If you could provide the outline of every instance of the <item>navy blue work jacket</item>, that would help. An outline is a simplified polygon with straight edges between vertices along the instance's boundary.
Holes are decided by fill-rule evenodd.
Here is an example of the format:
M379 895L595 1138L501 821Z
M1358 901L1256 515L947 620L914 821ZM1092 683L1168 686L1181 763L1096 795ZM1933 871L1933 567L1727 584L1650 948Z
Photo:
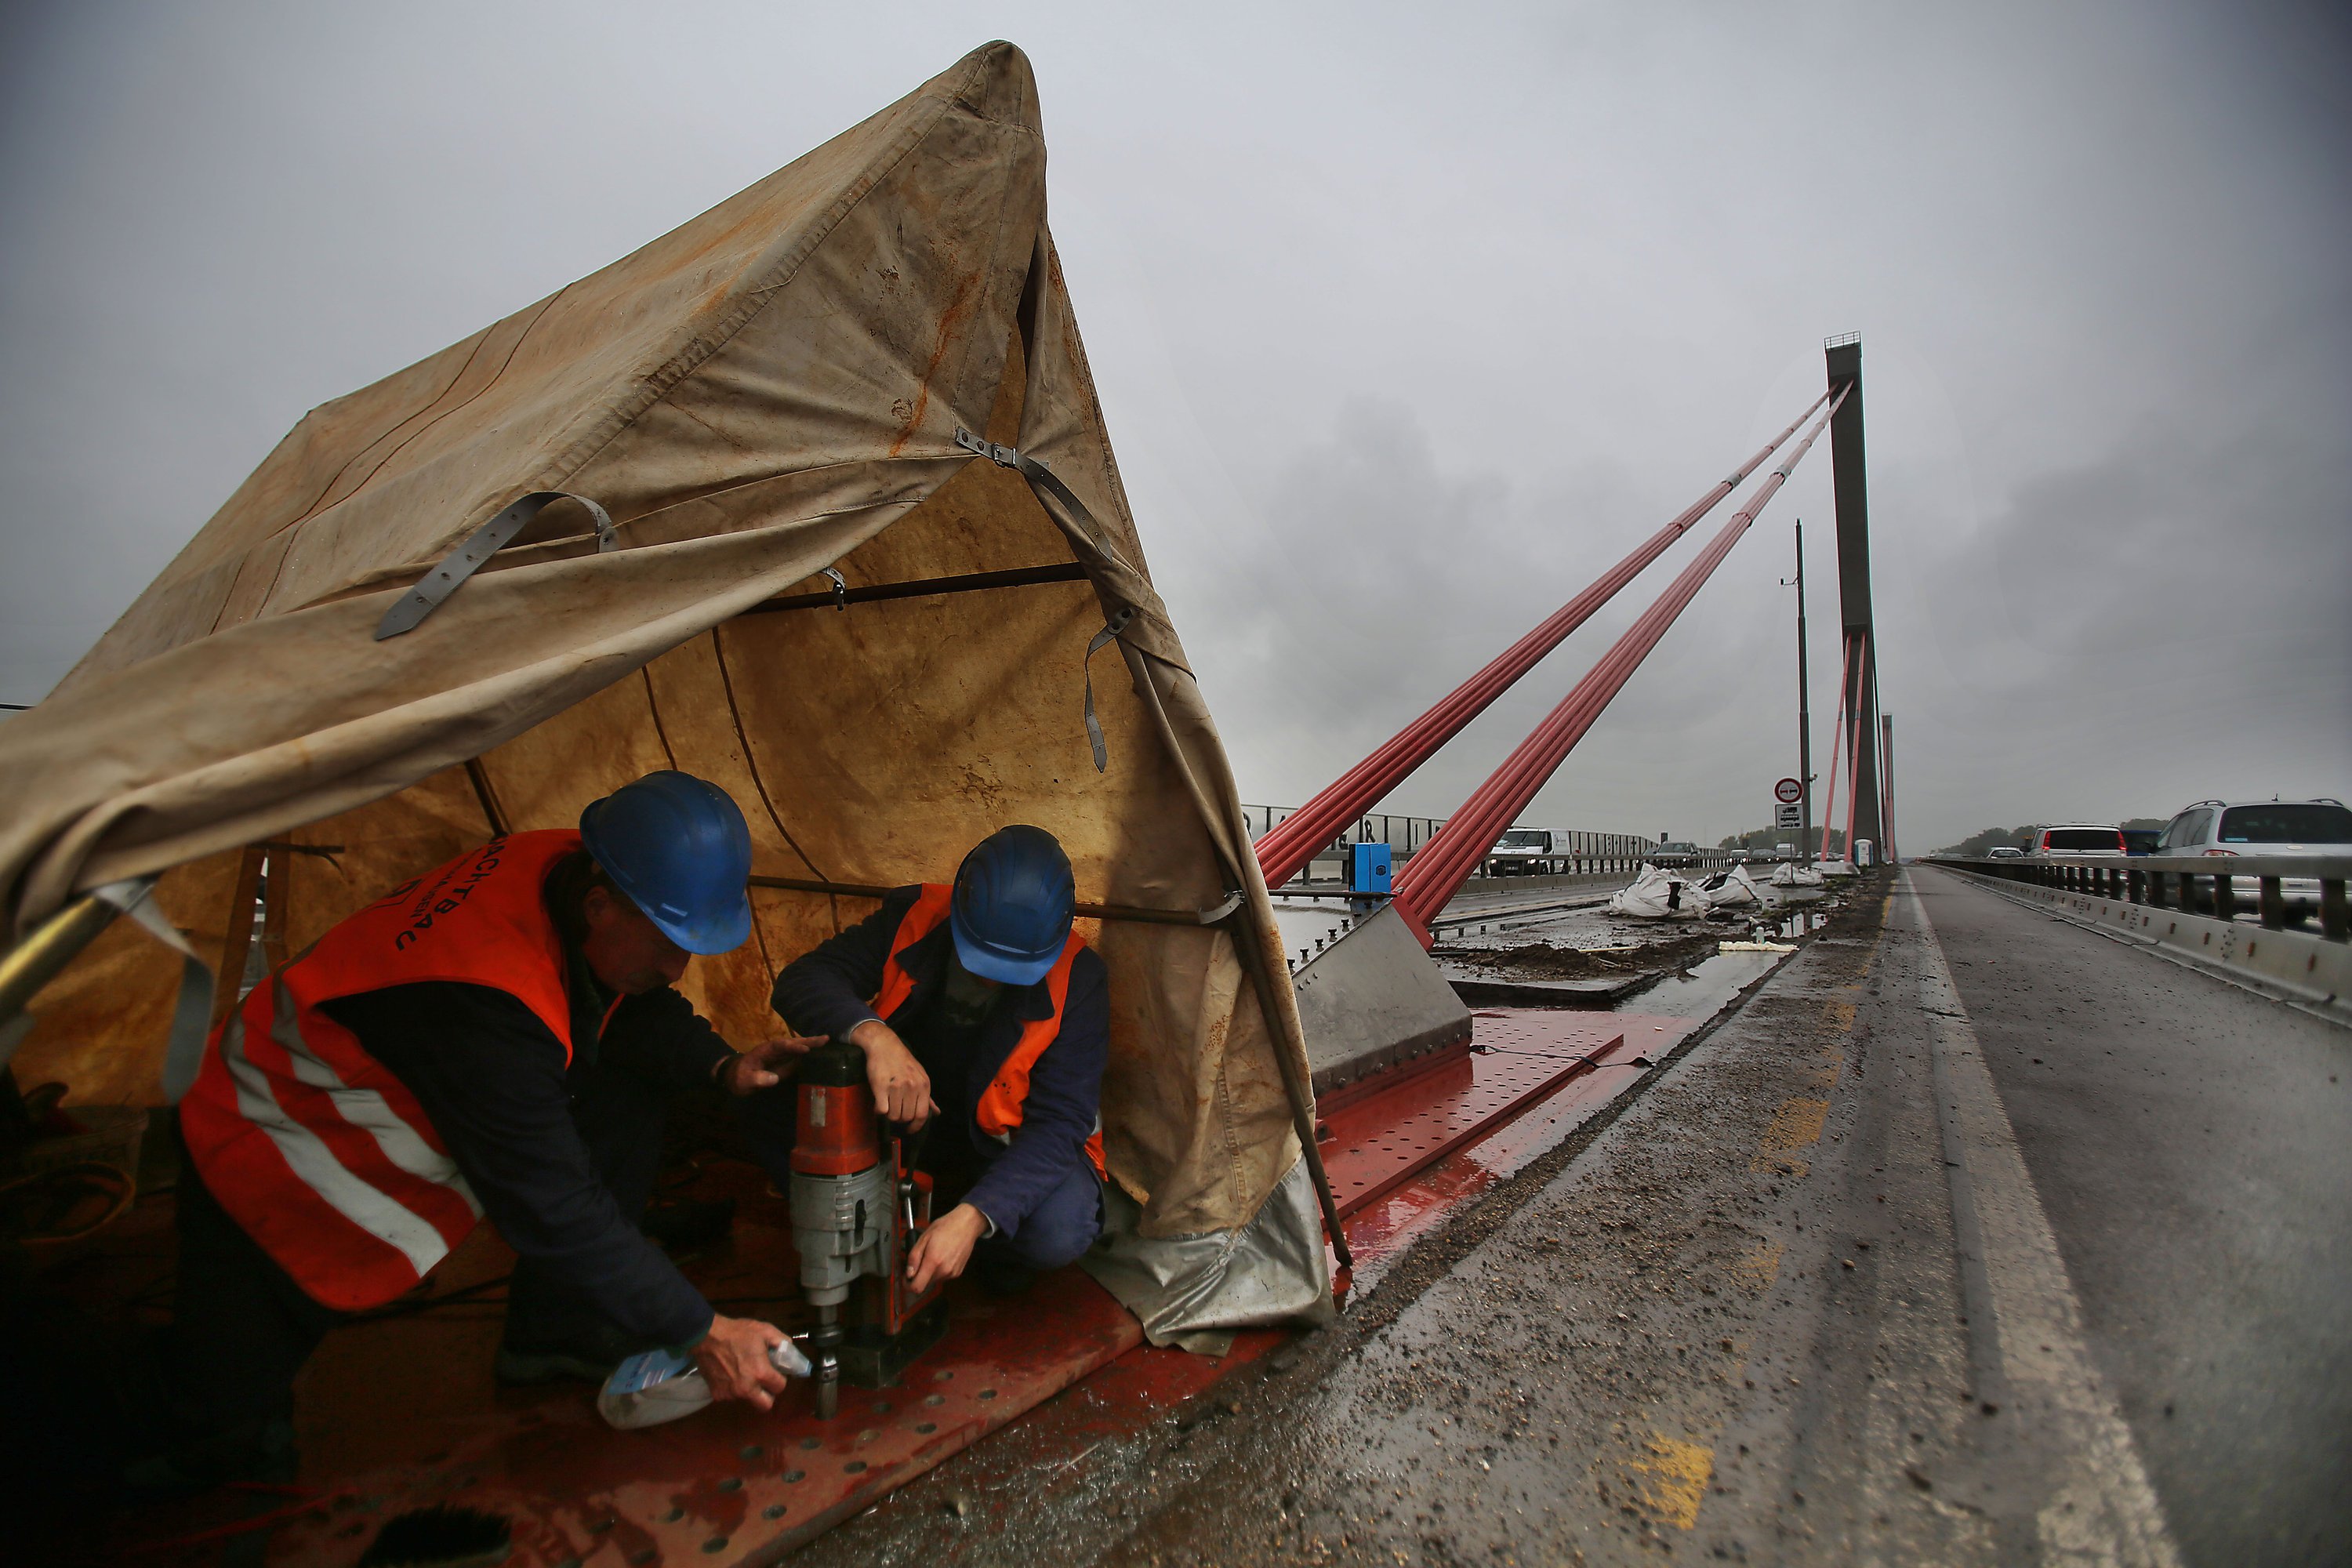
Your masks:
M971 1053L959 1126L936 1128L931 1136L959 1136L986 1167L965 1197L1003 1233L1013 1237L1050 1192L1087 1160L1085 1146L1096 1125L1108 1047L1108 970L1100 956L1088 947L1075 958L1058 1035L1034 1064L1021 1122L1004 1145L980 1130L976 1110L982 1096L1017 1043L1025 1024L1052 1016L1050 996L1044 982L1017 991L994 1011ZM873 1006L898 927L922 891L919 885L894 889L877 913L837 934L782 969L772 986L772 1005L794 1033L845 1039L858 1026L877 1016ZM940 994L952 953L951 926L944 921L900 957L914 989L886 1022L895 1029L919 1016Z

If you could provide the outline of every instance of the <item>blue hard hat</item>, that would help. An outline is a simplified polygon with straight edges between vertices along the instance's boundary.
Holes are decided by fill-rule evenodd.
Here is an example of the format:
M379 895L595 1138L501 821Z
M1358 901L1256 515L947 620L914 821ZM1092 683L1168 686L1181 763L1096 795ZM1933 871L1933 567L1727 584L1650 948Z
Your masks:
M676 770L651 773L586 806L578 823L584 847L625 895L672 941L690 952L708 955L728 952L742 943L751 932L751 914L746 889L752 854L745 816L726 791L702 779Z
M1012 826L991 835L970 852L956 873L950 921L957 956L964 968L976 976L1014 985L1032 985L1046 976L1058 958L1072 928L1075 900L1074 878L1068 858L1053 835L1034 826Z

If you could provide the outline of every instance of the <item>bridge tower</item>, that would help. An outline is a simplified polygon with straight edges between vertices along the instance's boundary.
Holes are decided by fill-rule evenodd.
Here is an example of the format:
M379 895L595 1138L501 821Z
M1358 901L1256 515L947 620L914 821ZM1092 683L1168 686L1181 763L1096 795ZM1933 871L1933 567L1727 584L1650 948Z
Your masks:
M1846 686L1841 701L1843 735L1853 767L1850 794L1853 838L1871 840L1883 856L1887 842L1880 810L1878 695L1871 588L1861 337L1856 332L1825 341L1827 381L1833 397L1843 387L1847 393L1830 423L1836 525L1841 619Z

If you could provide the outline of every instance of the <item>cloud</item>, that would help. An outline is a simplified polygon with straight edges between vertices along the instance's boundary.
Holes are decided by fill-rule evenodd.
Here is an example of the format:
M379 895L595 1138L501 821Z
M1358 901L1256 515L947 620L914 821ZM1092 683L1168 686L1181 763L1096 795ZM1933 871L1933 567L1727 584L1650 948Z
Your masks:
M1769 12L1675 13L1594 4L1471 11L1007 6L989 18L1035 61L1051 147L1054 225L1148 550L1252 799L1287 805L1328 781L1688 502L1820 389L1822 335L1864 331L1881 665L1908 843L1946 843L1990 822L2158 813L2196 794L2352 789L2346 496L2352 363L2352 35L2339 6L2006 3L1926 11L1807 0ZM418 5L390 22L372 12L262 5L14 7L0 64L0 700L32 700L60 675L305 409L427 354L666 230L878 108L982 40L964 6L824 12L713 1L681 7ZM1817 756L1825 752L1835 646L1827 448L1817 452L1530 809L1537 822L1707 839L1765 821L1770 781L1794 767L1790 523L1807 519L1813 582ZM1466 795L1696 549L1687 541L1399 792L1395 808L1444 814Z

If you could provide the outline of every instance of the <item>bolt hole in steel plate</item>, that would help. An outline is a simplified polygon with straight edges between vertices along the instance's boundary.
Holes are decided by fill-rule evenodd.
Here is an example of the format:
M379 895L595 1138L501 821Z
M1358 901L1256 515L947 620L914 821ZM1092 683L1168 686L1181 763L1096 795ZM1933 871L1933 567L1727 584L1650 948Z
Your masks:
M1141 1344L1136 1321L1078 1269L1046 1275L1013 1310L959 1286L950 1299L949 1336L907 1375L930 1390L916 1398L852 1394L891 1408L855 1460L846 1454L854 1425L817 1422L802 1388L768 1415L729 1405L648 1432L614 1433L591 1417L577 1426L554 1417L525 1430L505 1412L486 1413L463 1439L468 1473L483 1477L478 1502L516 1518L514 1568L554 1568L612 1527L606 1510L640 1532L625 1562L699 1560L706 1542L723 1539L736 1555L772 1555L814 1536L822 1519L843 1517ZM1433 1094L1425 1079L1402 1095L1380 1089L1333 1117L1336 1143L1368 1152L1333 1161L1349 1209L1365 1208L1381 1195L1343 1184L1360 1178L1386 1189L1467 1141L1500 1125L1583 1069L1580 1058L1607 1049L1622 1037L1597 1029L1594 1016L1534 1014L1478 1021L1478 1044L1516 1047L1528 1055L1479 1055L1453 1092ZM791 1234L782 1199L766 1194L747 1176L740 1212L774 1219L775 1225L740 1228L734 1276L698 1283L735 1293L797 1272L787 1246L761 1254L747 1236ZM445 1489L415 1464L329 1479L380 1497L394 1511L438 1499ZM281 1563L342 1556L324 1543L344 1519L290 1521L273 1545ZM752 1458L830 1450L817 1470L742 1471ZM592 1498L597 1523L570 1522ZM1344 1169L1356 1157L1378 1160L1371 1171ZM717 1478L741 1475L741 1487L721 1489Z
M325 1484L379 1499L390 1512L451 1500L507 1514L516 1524L510 1568L557 1568L570 1558L625 1568L634 1553L669 1564L776 1556L818 1533L824 1521L854 1512L1142 1344L1138 1321L1079 1268L1042 1276L1016 1305L1000 1302L966 1280L950 1288L948 1334L906 1373L908 1389L844 1389L842 1419L818 1420L808 1384L794 1384L772 1413L728 1404L657 1428L615 1433L582 1405L533 1404L540 1421L521 1423L522 1408L458 1408L446 1426L457 1439L430 1467L411 1458L320 1478ZM731 1255L688 1263L689 1277L709 1294L748 1298L797 1276L786 1203L765 1193L765 1175L746 1164L738 1177L718 1164L706 1190L736 1195L740 1218ZM332 1540L350 1514L289 1520L271 1542L273 1563L349 1561L351 1543ZM406 1347L388 1343L367 1359L399 1368ZM499 1325L493 1320L468 1330L494 1350ZM460 1499L449 1496L457 1477L479 1479ZM705 1542L724 1538L724 1553L706 1556Z
M1422 1077L1368 1095L1332 1111L1328 1117L1340 1147L1326 1160L1344 1215L1361 1210L1413 1175L1524 1112L1591 1068L1592 1059L1623 1043L1622 1029L1599 1026L1590 1018L1535 1012L1505 1017L1476 1015L1469 1074L1441 1089Z

